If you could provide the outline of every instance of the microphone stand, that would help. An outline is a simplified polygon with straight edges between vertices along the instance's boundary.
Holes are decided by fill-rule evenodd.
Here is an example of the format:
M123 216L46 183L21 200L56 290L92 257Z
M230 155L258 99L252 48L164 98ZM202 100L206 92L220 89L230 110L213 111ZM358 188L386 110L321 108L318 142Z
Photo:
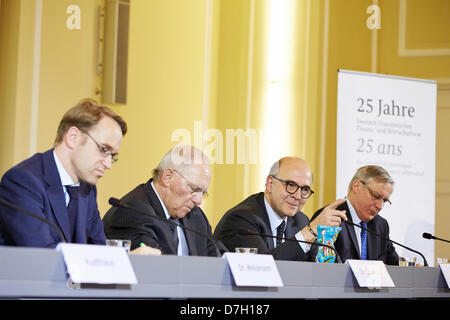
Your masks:
M182 225L170 220L160 217L156 215L148 215L151 216L151 217L169 224L175 226L179 226L185 230L187 230L197 234L201 236L205 237L212 242L216 250L217 257L220 257L221 255L219 247L216 242L216 240L207 235L192 228ZM151 211L149 210L140 209L130 205L129 203L125 203L116 198L111 197L109 200L109 204L115 207L119 207L135 211L143 214L147 214ZM142 207L143 206L145 205L141 203Z
M39 220L45 223L55 229L58 233L63 243L67 243L67 241L63 233L59 227L53 223L42 217L30 211L16 205L0 197L0 204L9 207L27 215Z
M399 243L391 239L385 237L367 228L365 228L348 220L344 223L346 223L350 225L355 226L366 231L379 237L387 241L389 241L397 245L415 253L419 255L423 258L424 264L424 266L428 267L428 264L426 259L424 255L418 251L417 251Z
M336 257L336 262L338 263L342 263L342 260L339 254L335 248L329 245L315 242L311 242L300 240L299 240L292 238L286 238L275 236L268 234L264 234L255 232L251 230L246 230L242 229L244 230L239 230L238 233L244 235L251 235L267 237L277 239L283 240L292 241L309 244L311 245L320 246L326 247L330 249L335 253Z

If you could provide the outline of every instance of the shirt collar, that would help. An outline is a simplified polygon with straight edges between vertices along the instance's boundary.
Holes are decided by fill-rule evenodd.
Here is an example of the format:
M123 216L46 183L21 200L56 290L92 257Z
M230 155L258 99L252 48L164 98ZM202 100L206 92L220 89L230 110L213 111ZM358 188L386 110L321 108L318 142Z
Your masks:
M155 189L154 184L152 180L151 185L160 202L165 214L166 218L168 219L170 218L170 214L169 214L168 210L163 202L159 196L157 190L156 192L156 187Z
M62 164L56 154L55 150L53 150L53 154L57 168L61 181L62 185L65 186L79 186L79 183L75 184L70 176L64 168Z
M349 208L352 220L354 224L358 224L359 225L362 220L359 218L354 208L348 198L346 198L346 201Z
M269 218L270 226L272 233L276 232L275 231L282 222L284 220L287 224L287 218L283 219L274 211L264 196L264 201L267 213Z

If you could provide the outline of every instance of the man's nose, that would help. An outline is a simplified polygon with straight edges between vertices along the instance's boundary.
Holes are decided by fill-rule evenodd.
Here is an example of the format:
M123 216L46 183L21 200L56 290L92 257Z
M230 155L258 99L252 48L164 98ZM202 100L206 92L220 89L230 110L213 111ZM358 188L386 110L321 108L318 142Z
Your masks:
M112 165L112 157L110 156L106 156L106 158L104 158L103 163L105 165L106 169L111 169Z
M193 197L192 200L195 204L195 205L200 206L203 200L203 193L201 192L196 192Z

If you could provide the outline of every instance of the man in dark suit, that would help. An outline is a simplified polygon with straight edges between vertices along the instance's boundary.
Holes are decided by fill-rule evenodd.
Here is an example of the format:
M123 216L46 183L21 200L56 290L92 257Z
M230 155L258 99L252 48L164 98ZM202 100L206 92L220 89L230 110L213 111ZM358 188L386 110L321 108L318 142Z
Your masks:
M206 216L199 206L207 192L211 178L208 158L199 149L189 146L177 146L167 153L153 172L153 178L145 183L138 186L120 200L140 210L133 210L120 207L113 207L106 213L103 219L106 236L113 238L131 239L131 248L137 253L143 248L151 247L160 250L162 254L213 256L217 255L216 247L212 240L212 234L211 227ZM202 236L174 224L190 228L208 236ZM172 222L159 221L155 216Z
M348 259L381 260L386 264L393 265L398 265L399 257L390 241L385 239L389 239L389 226L387 221L378 214L385 205L390 203L389 198L393 190L394 181L386 170L381 167L372 165L359 168L352 179L349 185L346 201L336 209L345 211L348 220L365 228L382 235L384 239L372 233L344 223L341 224L342 229L337 238L335 243L335 247L344 262ZM312 222L319 215L323 209L319 209L312 217Z
M105 244L105 238L96 200L97 191L95 185L116 160L123 136L127 130L127 125L123 119L107 107L98 104L92 100L86 99L67 111L60 122L54 148L42 153L38 153L7 171L3 176L0 186L0 196L9 202L24 208L58 226L62 230L66 242L82 243ZM42 221L6 206L1 206L0 229L5 245L35 247L54 247L63 240L57 230Z
M272 167L266 180L265 192L252 195L226 213L219 222L214 233L215 238L222 241L229 250L234 251L236 247L250 247L258 249L258 253L265 254L272 254L277 260L292 260L313 261L317 251L316 246L310 250L309 244L303 244L292 241L281 241L264 236L243 234L247 230L254 232L287 238L292 238L310 242L314 242L317 236L317 225L339 226L341 219L346 219L345 214L334 209L346 199L341 199L328 206L315 222L309 224L309 219L301 210L312 193L311 186L313 181L311 169L307 162L299 158L287 157L279 160Z

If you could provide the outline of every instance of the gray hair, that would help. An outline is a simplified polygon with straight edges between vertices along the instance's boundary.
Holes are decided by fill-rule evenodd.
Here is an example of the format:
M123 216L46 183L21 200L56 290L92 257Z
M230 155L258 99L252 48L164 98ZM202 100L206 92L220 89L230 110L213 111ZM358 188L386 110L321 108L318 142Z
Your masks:
M274 176L278 174L280 166L280 160L279 160L275 162L271 167L268 175L270 176Z
M177 145L171 149L165 154L156 168L152 172L152 176L153 180L158 181L163 171L168 168L172 168L180 171L184 174L192 165L201 164L209 164L210 162L209 158L199 149L193 146L187 145Z
M390 183L394 186L394 181L387 171L383 168L379 166L375 165L368 165L359 168L353 177L349 184L348 188L348 192L350 192L352 188L353 183L355 180L359 180L367 184L374 180L378 182L386 183Z

